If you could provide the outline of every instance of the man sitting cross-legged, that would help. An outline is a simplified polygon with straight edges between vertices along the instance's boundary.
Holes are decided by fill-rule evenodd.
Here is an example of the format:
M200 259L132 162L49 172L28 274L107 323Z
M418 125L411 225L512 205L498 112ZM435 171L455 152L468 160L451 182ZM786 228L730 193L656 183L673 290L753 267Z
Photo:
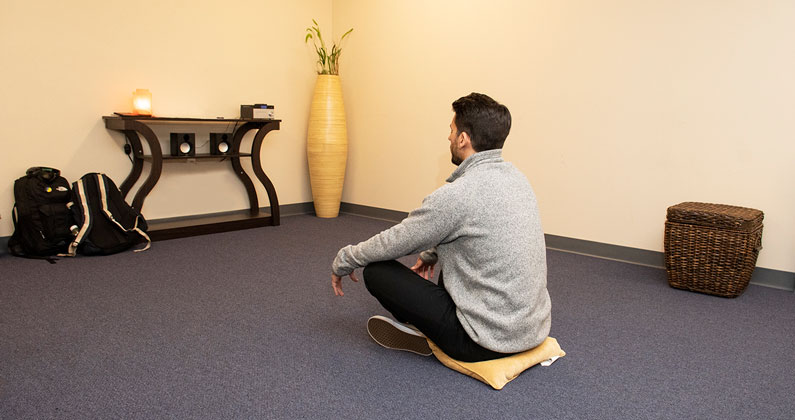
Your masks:
M431 355L425 336L452 358L466 362L490 360L531 349L542 343L550 332L551 304L546 285L546 262L545 245L535 195L526 177L512 164L502 159L502 148L511 126L511 114L505 106L482 94L472 93L453 102L453 116L448 137L453 163L458 166L444 185L425 198L421 207L411 212L405 220L361 243L344 247L338 253L332 265L332 287L336 295L343 296L342 279L345 275L356 281L355 269L364 267L363 277L368 290L399 322L383 317L372 317L368 322L368 330L373 339L386 347L413 351L420 354ZM408 268L394 259L420 253L414 267ZM430 281L438 266L438 283Z

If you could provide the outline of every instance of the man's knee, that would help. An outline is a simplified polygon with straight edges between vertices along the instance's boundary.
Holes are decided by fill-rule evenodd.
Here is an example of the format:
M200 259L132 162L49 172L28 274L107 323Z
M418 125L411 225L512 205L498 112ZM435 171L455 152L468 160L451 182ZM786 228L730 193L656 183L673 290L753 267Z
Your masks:
M371 263L364 268L363 275L364 282L367 289L371 294L377 297L391 294L404 285L408 275L413 274L409 269L399 262L395 260L388 260Z
M384 280L389 276L390 268L395 261L381 261L368 264L363 271L363 277L365 284L369 289Z

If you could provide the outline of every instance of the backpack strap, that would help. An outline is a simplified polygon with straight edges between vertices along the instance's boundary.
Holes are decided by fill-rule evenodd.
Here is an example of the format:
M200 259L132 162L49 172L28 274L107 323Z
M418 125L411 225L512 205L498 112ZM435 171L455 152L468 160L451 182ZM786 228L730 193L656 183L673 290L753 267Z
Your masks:
M72 257L76 256L78 246L79 246L90 231L93 223L88 203L88 197L85 191L85 180L82 178L73 184L73 192L79 199L72 205L77 205L79 210L82 214L83 221L73 241L69 246L66 254L61 254L58 256L68 256Z
M22 247L18 242L17 238L18 230L18 209L16 203L15 203L12 209L11 217L13 224L14 228L14 232L7 245L10 253L15 256L22 257L26 256L23 251Z
M18 211L16 203L14 203L14 205L12 209L12 220L15 231L18 227Z
M12 220L14 227L14 233L7 244L9 252L14 256L32 259L40 259L45 260L51 264L55 264L58 259L53 256L41 256L27 255L15 235L18 234L18 210L15 202L12 212Z
M149 249L151 245L151 239L145 232L138 227L140 216L136 215L134 226L130 229L127 229L116 220L108 207L105 178L100 174L96 174L97 178L97 183L100 190L102 210L109 219L121 229L126 232L134 231L144 238L147 242L144 248L134 250L134 252L141 252Z

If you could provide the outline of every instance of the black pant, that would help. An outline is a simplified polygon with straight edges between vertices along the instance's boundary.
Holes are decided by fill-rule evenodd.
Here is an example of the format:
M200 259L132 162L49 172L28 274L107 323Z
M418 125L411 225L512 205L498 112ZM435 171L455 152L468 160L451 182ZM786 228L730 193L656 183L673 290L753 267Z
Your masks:
M398 321L411 324L416 327L448 355L454 359L466 362L476 362L508 356L508 354L495 352L482 347L473 341L463 328L456 315L456 307L451 297L444 287L441 272L439 276L439 284L426 280L399 262L392 260L373 263L365 267L363 275L365 284L368 290Z

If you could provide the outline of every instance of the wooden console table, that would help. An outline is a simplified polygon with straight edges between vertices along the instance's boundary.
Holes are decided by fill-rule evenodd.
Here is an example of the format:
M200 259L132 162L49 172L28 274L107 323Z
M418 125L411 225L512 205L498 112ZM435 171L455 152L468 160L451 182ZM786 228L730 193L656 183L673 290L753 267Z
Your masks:
M234 171L246 189L250 204L249 211L238 214L190 218L175 222L149 222L149 234L152 240L160 240L265 226L276 226L280 224L278 198L273 184L262 169L260 156L263 139L270 131L279 129L281 120L257 120L128 116L103 116L106 128L122 132L132 146L133 163L131 172L119 188L125 198L142 174L144 161L152 162L149 174L132 201L132 207L141 212L146 198L161 177L163 162L194 160L216 160L229 159ZM182 125L221 124L235 124L236 128L232 136L231 150L226 155L197 154L193 156L164 156L159 141L149 124L178 124ZM270 214L260 211L257 195L253 182L241 165L241 158L251 158L254 173L266 190L270 204ZM253 140L250 153L240 153L241 141L245 134L254 129L257 130ZM145 155L139 135L146 140L150 155Z

